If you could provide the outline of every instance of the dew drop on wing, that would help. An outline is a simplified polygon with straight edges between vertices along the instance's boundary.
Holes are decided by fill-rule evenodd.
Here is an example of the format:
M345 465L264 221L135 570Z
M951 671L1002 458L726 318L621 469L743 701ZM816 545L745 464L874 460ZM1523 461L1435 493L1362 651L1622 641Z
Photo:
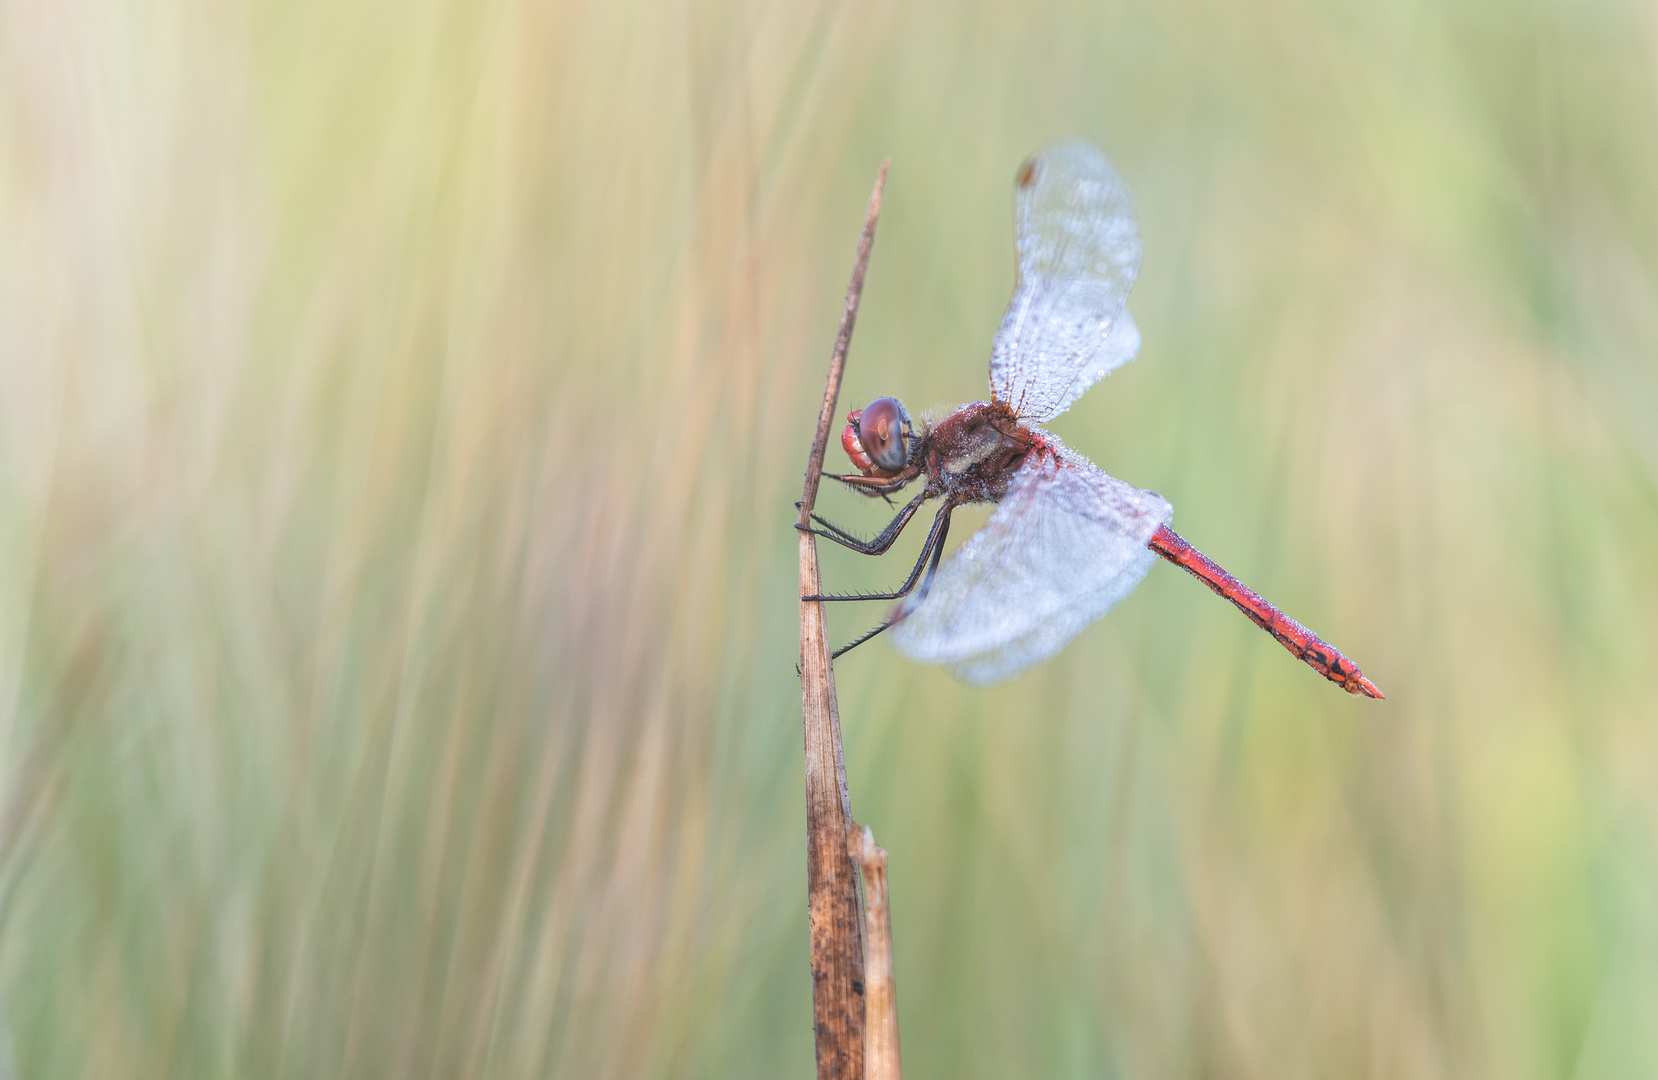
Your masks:
M1083 141L1052 145L1033 157L1019 176L1015 194L1019 282L993 343L990 378L993 399L1013 405L1023 419L1043 422L1063 412L1097 380L1135 356L1140 337L1124 305L1137 275L1142 249L1128 189L1103 153Z
M1021 468L984 527L943 562L927 594L889 631L895 648L918 662L944 664L970 683L996 682L1055 655L1088 625L1125 597L1145 576L1156 557L1146 545L1154 531L1172 517L1172 507L1162 498L1109 476L1044 432L1064 464L1035 455Z

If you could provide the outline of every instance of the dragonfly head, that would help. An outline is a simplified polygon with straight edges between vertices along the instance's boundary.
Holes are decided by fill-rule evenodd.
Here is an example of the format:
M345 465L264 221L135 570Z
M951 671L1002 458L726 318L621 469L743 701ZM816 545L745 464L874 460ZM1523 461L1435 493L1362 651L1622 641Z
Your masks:
M878 398L864 408L848 414L848 425L842 434L842 442L853 464L867 475L878 471L889 474L897 473L907 465L915 442L910 416L900 402L893 398Z

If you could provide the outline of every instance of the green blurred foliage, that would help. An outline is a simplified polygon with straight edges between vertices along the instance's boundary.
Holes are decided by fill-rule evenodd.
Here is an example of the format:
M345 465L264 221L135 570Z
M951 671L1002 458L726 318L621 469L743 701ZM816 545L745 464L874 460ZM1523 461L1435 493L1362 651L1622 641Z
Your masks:
M1166 566L1055 661L1001 688L971 691L874 643L839 664L853 809L890 851L901 1027L911 1077L1642 1077L1658 1070L1658 436L1658 15L1635 2L806 4L19 0L0 19L0 1076L806 1076L811 1067L792 509L865 197L883 155L893 168L841 409L893 392L918 408L982 397L989 340L1012 285L1011 175L1046 140L1083 135L1108 150L1138 197L1147 257L1131 303L1145 335L1141 359L1092 391L1055 429L1112 473L1168 496L1189 539L1352 655L1390 698L1349 700L1190 579ZM824 552L833 587L894 582L919 537L882 562ZM831 490L824 508L868 527L880 510ZM879 614L834 610L831 631L846 640Z

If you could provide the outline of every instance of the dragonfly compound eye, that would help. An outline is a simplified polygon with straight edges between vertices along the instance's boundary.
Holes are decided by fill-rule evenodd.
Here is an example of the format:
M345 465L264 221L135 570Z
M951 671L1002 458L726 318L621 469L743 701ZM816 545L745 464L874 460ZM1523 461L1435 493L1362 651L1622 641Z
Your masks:
M908 460L911 439L910 420L902 405L894 398L882 398L876 400L862 410L858 423L860 442L873 463L885 471L902 469Z

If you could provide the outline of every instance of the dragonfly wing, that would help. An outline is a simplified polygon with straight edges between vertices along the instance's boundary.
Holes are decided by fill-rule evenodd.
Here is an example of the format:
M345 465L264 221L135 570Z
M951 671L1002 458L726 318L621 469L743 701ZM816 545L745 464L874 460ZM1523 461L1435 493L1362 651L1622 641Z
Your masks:
M1016 224L1019 276L1017 287L994 341L989 379L994 399L1012 405L1021 418L1042 422L1060 414L1097 380L1135 356L1140 336L1124 304L1137 275L1142 248L1128 189L1103 153L1086 142L1074 141L1051 146L1033 156L1020 171L1016 184Z
M1146 545L1154 532L1172 517L1172 507L1160 496L1111 477L1078 456L1064 450L1060 458L1034 455L1021 469L986 524L941 565L925 598L900 610L901 620L889 632L896 649L919 662L947 664L962 679L979 684L999 681L1059 653L1069 641L1132 591L1157 558Z

